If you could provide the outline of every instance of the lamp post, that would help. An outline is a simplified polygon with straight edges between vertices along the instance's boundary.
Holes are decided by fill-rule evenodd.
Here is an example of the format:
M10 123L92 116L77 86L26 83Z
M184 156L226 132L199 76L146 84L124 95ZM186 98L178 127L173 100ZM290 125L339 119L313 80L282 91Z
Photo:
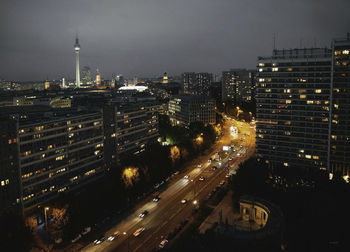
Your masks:
M45 217L45 224L46 232L48 232L47 217L47 212L49 209L49 207L45 207L44 209Z

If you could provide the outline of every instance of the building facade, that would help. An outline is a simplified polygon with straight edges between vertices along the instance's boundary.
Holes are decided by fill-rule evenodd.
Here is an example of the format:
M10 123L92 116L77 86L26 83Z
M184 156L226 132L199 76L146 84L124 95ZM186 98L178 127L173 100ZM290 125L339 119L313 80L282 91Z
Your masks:
M216 115L215 108L216 104L215 99L206 96L192 95L177 95L170 98L168 105L168 112L170 120L173 125L182 125L189 126L193 122L199 121L205 124L216 124Z
M222 72L222 101L232 101L237 104L244 102L250 102L254 99L255 81L255 70L237 69L231 69L230 71L226 71Z
M138 99L132 101L128 101L121 99L123 100L109 102L109 104L105 105L103 110L105 125L105 147L106 145L105 160L107 169L120 162L120 160L134 156L145 151L146 146L156 142L159 136L158 129L158 115L159 105L154 101Z
M78 188L104 175L103 158L103 126L102 113L75 113L71 111L68 113L53 113L53 112L30 114L18 114L10 115L8 121L17 126L10 129L9 133L13 135L17 146L17 151L12 152L14 164L18 163L20 184L19 190L21 204L25 212L43 204L48 201L58 196L60 192L69 191Z
M186 72L182 74L183 86L183 90L185 94L202 95L209 95L209 91L211 84L213 80L213 76L211 73L203 72L199 73L191 72Z
M347 39L333 41L332 48L318 48L283 50L274 50L272 57L258 57L257 88L256 98L257 102L257 126L256 151L258 156L268 160L272 166L277 165L300 167L307 169L323 169L332 173L337 172L341 173L344 177L349 176L350 156L350 122L349 118L350 106L350 95L349 62L350 40L349 35Z

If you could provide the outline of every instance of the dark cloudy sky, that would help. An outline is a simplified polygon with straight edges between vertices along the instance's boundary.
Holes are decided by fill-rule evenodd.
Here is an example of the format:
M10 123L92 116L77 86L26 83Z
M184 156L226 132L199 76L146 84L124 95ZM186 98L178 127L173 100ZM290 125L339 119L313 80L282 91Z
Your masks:
M126 77L141 76L157 76L166 70L171 76L186 71L206 71L218 73L225 69L242 67L255 68L256 56L270 55L273 45L273 34L276 33L276 48L289 48L299 46L301 41L303 46L312 46L316 38L318 47L329 45L332 37L344 37L350 29L350 0L344 0L0 0L0 77L12 80L42 80L47 76L51 79L65 76L73 79L75 59L73 47L76 32L79 33L81 48L80 66L88 65L94 71L98 67L103 77L111 78L112 73L121 73Z

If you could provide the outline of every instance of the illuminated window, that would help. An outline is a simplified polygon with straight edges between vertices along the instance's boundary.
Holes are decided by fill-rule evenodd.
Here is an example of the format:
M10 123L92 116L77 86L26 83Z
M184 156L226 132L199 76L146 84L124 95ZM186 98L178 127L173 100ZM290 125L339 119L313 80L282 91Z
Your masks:
M324 101L324 105L325 103L326 105L329 104L329 101Z
M311 159L311 155L305 155L305 158L310 159Z
M266 80L263 78L259 78L259 82L264 82Z
M261 67L264 67L266 65L263 63L259 63L260 68Z
M321 89L317 89L316 88L315 93L322 93L322 90Z
M340 55L341 53L341 51L334 51L334 55Z
M44 129L44 126L39 126L35 127L36 132L37 131L40 131Z
M271 92L271 89L265 89L265 92Z
M291 121L287 121L283 124L287 125L291 125Z
M319 158L319 156L313 156L313 159L318 160Z
M287 135L291 135L291 132L287 131L285 131L284 134Z
M262 87L266 87L266 85L267 84L263 83L259 85Z
M282 164L287 167L290 165L287 163Z
M259 72L263 72L263 68L259 68Z
M349 53L349 50L343 50L343 52L342 53L346 55L350 54Z
M314 102L312 100L308 100L307 103L308 104L313 104Z
M300 153L304 153L304 150L302 149L299 150Z
M278 67L276 67L272 68L273 73L274 72L277 72L278 71Z
M338 104L334 104L334 108L337 109L339 108L339 105Z
M333 90L333 91L339 93L340 91L340 89L336 88L334 89Z
M328 118L322 118L322 122L328 122Z
M286 104L291 104L292 101L290 100L286 100Z
M65 157L65 155L61 155L61 156L56 157L56 161L61 160L63 160Z
M289 89L284 89L284 93L290 93L292 91Z
M97 171L94 169L91 170L85 173L86 176L90 175L95 173Z
M287 71L292 71L294 69L292 68L287 68Z
M306 97L306 95L300 95L300 99L305 99Z
M335 135L333 135L331 136L333 140L336 140L337 138L337 136Z
M99 121L97 121L93 123L95 127L96 126L101 124L101 122Z
M266 78L266 82L271 82L273 80L270 78Z

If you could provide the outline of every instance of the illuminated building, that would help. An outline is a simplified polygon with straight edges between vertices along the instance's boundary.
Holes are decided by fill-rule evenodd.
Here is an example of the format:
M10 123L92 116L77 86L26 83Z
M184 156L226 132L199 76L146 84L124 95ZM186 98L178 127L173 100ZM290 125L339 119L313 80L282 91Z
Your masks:
M272 167L276 165L282 166L301 167L307 169L323 169L332 173L339 172L344 176L349 175L350 161L350 123L349 116L350 112L349 105L350 75L349 64L350 38L333 41L332 49L324 48L311 48L287 50L274 50L271 57L259 57L257 69L257 92L256 97L257 105L256 128L256 151L258 156L268 160Z
M346 39L335 39L332 44L333 64L333 76L331 85L332 91L332 100L330 108L332 115L330 119L331 126L330 141L330 170L332 173L337 172L344 176L350 176L350 34L348 33Z
M224 71L222 74L222 101L232 101L237 104L244 102L251 102L253 98L253 94L255 83L255 70L237 69L232 69L229 71Z
M163 76L162 84L163 83L164 84L168 84L168 77L166 71Z
M75 87L80 88L80 77L79 60L79 56L80 46L79 41L77 36L76 38L74 48L76 56L76 80Z
M44 89L46 90L50 88L50 83L47 79L44 84Z
M82 186L104 175L103 156L103 122L101 113L76 112L72 110L68 110L64 112L54 111L44 113L42 112L22 113L8 115L6 123L16 125L13 127L7 128L8 136L16 148L11 151L12 163L18 167L19 171L20 186L19 199L24 211L28 211L56 197L63 192L73 190ZM7 178L5 175L5 179L9 179L9 183L15 182L15 178ZM1 159L6 161L7 157ZM10 165L7 169L11 169ZM1 175L0 180L3 179Z
M170 120L173 125L182 125L189 126L193 122L199 121L205 124L216 124L216 114L215 109L216 103L214 99L206 96L192 95L175 95L170 98L168 105L168 112Z
M213 75L210 73L205 72L199 73L190 72L186 72L182 74L183 85L183 89L185 94L202 95L208 95L209 93L209 89L211 85L213 79Z
M15 121L8 120L5 118L0 117L0 207L0 214L7 211L21 212L22 206L21 208L20 177L19 162L15 155L17 152L18 145L17 140L17 125Z
M97 68L97 72L95 82L96 86L100 86L101 84L101 76Z

